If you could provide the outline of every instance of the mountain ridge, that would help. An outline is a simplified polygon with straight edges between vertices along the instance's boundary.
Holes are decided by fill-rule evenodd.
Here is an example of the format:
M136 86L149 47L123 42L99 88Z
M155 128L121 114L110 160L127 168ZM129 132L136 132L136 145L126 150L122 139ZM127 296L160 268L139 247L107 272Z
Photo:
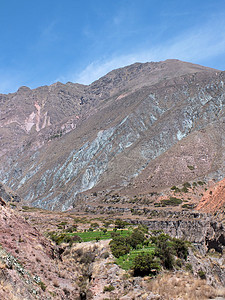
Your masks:
M19 191L27 201L36 205L52 209L60 208L67 209L76 201L76 195L95 186L101 188L126 185L134 179L140 173L162 155L194 131L202 130L210 124L223 121L223 110L224 92L223 85L225 74L217 70L175 60L169 60L164 62L143 64L139 63L112 71L87 87L69 83L65 84L57 83L49 87L42 87L33 91L23 88L7 101L11 109L2 112L0 130L3 142L1 164L1 180L13 188ZM210 170L209 165L204 172L193 174L197 176L205 176ZM3 100L7 103L6 95L0 99L0 107L8 106L2 104ZM171 175L167 174L162 183L161 188ZM16 99L19 110L14 106ZM176 183L185 179L181 176ZM15 111L19 111L19 115L15 116ZM196 177L189 176L190 181ZM25 115L21 120L20 115ZM167 182L166 186L173 183ZM219 135L223 134L222 130Z

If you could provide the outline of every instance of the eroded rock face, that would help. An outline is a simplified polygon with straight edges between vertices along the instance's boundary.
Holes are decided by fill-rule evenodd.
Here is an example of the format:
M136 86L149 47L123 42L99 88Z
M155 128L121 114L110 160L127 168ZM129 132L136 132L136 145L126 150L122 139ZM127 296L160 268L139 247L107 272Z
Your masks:
M53 246L50 241L45 238L37 229L33 227L22 217L18 211L10 209L6 204L2 205L0 202L0 274L1 278L0 289L0 293L1 299L14 299L14 297L20 299L53 299L52 295L54 295L54 299L64 299L65 295L64 289L66 286L67 299L79 299L79 289L73 279L73 274L71 270L71 265L68 269L65 262L62 268L62 263L59 258L59 252L56 246ZM63 269L64 267L67 271L62 280L58 272Z
M4 184L0 183L0 198L4 199L3 200L3 201L8 202L19 202L21 201L21 197L18 194L11 190L7 187Z
M190 214L186 219L183 217L176 220L171 219L145 220L129 220L129 222L134 223L138 223L146 225L151 230L162 230L166 233L174 237L187 240L194 244L194 245L203 255L211 249L213 249L218 252L222 253L225 246L225 229L223 224L216 221L212 219L211 215L201 215L197 213L196 215Z
M88 87L69 83L65 85L58 83L49 87L43 87L33 91L22 88L18 93L7 96L3 95L1 99L4 105L8 104L11 109L3 111L1 129L7 131L8 136L3 133L3 154L1 162L0 179L18 191L25 200L37 206L50 209L68 209L75 205L77 194L97 186L100 189L110 186L125 186L132 181L130 188L135 193L146 190L158 189L204 176L213 177L218 181L224 174L224 148L223 144L224 132L224 110L225 94L224 87L225 73L177 61L167 61L158 63L137 64L111 72ZM22 118L18 121L15 116L16 104L20 106ZM18 146L8 141L9 136ZM14 151L10 152L10 146ZM192 166L192 170L187 167Z

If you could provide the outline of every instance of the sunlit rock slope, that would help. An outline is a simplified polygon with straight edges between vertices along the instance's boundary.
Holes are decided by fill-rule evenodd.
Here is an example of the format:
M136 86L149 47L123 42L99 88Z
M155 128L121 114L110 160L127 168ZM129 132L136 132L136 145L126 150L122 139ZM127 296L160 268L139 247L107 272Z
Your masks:
M142 64L138 63L121 69L115 70L88 86L70 83L64 84L58 83L33 90L23 87L14 94L0 95L0 109L1 163L0 180L15 190L28 202L41 207L51 209L66 209L76 205L76 195L94 187L101 189L126 187L136 192L156 190L198 178L213 178L217 180L224 177L224 135L225 73L220 71L176 60L168 60L164 62Z

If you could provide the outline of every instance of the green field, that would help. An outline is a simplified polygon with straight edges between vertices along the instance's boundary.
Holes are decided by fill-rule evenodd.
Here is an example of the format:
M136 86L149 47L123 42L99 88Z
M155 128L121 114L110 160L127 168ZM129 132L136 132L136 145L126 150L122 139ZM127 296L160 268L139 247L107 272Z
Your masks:
M104 233L101 231L93 231L81 232L77 232L74 234L72 235L77 235L81 237L82 241L85 242L92 241L97 239L102 240L111 239L111 234L113 231L111 230ZM120 235L125 237L126 236L130 235L132 231L130 230L125 229L121 230L118 229L116 232L120 234Z
M137 249L131 250L128 254L121 256L120 257L116 259L116 262L122 269L127 270L131 269L133 264L134 258L141 253L146 252L150 252L150 253L154 251L154 247L152 246L150 247L144 247L141 249Z

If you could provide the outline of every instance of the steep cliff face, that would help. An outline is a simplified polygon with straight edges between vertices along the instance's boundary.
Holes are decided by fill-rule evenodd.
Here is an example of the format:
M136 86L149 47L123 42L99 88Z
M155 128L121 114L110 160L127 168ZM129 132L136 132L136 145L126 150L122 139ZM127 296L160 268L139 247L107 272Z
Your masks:
M44 87L33 91L23 88L16 95L2 96L3 103L13 107L8 117L6 109L1 119L6 120L1 124L4 146L1 150L5 153L1 160L1 180L18 191L25 199L35 205L51 209L67 209L74 204L77 194L95 187L99 188L125 186L130 183L129 189L135 192L146 190L150 191L204 176L215 177L216 180L224 176L224 150L223 139L224 135L225 73L190 64L172 60L158 63L137 64L113 71L89 86L74 85L70 83L63 85L59 83L50 87ZM21 103L29 103L26 114L23 107L20 115L25 115L19 125L15 118L16 105L15 99ZM15 145L7 140L15 135Z
M151 230L161 230L166 233L176 238L185 239L189 241L199 250L201 254L205 254L207 252L212 248L218 252L222 253L225 246L225 229L223 224L216 221L212 219L211 215L203 215L195 214L189 215L189 218L185 218L185 215L180 214L176 220L172 219L152 220L129 220L129 222L134 223L138 223L146 225Z

